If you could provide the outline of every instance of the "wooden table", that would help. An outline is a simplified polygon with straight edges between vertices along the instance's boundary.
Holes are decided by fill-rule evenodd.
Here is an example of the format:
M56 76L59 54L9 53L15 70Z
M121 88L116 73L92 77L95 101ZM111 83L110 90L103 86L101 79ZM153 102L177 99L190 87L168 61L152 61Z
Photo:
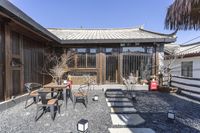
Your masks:
M49 88L50 89L52 89L50 91L52 92L51 95L52 98L53 96L53 91L58 90L63 90L63 97L66 109L67 107L67 91L71 91L71 87L70 89L69 84L70 83L59 85L56 83L50 83L43 86L43 87L47 92Z

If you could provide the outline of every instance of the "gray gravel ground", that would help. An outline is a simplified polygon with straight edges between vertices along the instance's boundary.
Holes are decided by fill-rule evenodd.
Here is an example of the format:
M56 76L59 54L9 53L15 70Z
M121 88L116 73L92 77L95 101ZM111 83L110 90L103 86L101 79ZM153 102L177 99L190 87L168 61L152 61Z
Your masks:
M86 110L85 106L81 103L77 103L75 109L73 109L73 105L71 101L69 100L67 109L65 111L65 106L61 106L61 115L57 114L54 121L51 120L50 113L48 112L45 114L36 122L34 120L35 115L36 111L36 107L37 106L33 105L26 109L24 109L24 102L20 103L16 106L6 110L7 111L0 112L0 133L55 133L69 133L71 132L76 133L77 131L77 122L81 119L83 118L88 120L89 122L89 129L90 133L106 133L108 132L108 128L111 127L111 121L109 113L109 109L107 106L104 95L104 92L100 91L90 91L89 94L89 102L87 110ZM92 96L96 94L100 95L99 96L99 101L97 102L92 101Z
M75 133L77 132L77 128L76 124L80 119L84 118L89 120L89 129L90 133L108 133L108 128L113 127L121 127L119 126L113 126L110 117L109 108L106 103L103 91L90 91L89 96L89 102L87 111L82 103L77 103L75 111L73 108L71 101L69 101L67 111L64 106L61 106L61 115L57 114L54 123L51 119L49 111L41 117L36 123L34 120L36 108L37 106L33 105L26 109L24 109L24 102L20 103L16 106L6 110L7 111L0 112L0 133L67 133L71 132ZM158 133L200 133L200 104L194 103L171 95L166 93L152 92L140 91L136 91L136 102L133 102L134 108L136 108L141 117L146 120L145 124L136 127L140 127L151 128ZM167 110L175 107L176 113L176 120L173 122L169 122L167 119ZM99 101L97 102L92 101L92 95L99 94Z
M185 100L173 95L171 95L167 93L153 92L149 92L147 93L143 91L141 91L136 93L136 102L133 102L134 106L139 113L141 117L146 120L146 123L138 127L142 127L151 128L158 133L200 133L200 104ZM174 109L176 113L176 119L173 123L167 119L167 111L170 109Z

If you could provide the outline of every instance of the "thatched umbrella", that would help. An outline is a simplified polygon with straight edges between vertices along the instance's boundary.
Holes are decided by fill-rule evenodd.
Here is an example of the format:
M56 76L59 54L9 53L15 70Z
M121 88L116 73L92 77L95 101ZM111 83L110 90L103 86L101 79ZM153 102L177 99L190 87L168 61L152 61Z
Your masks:
M165 20L165 27L168 29L175 29L184 30L191 29L200 30L200 0L175 0L173 4L168 8L167 14Z

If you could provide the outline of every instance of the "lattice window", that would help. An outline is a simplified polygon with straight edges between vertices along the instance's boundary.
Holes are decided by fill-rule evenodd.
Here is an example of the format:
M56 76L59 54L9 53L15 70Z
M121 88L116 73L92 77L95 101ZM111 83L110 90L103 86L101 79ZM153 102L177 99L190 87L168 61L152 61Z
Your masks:
M193 61L189 61L185 62L181 62L181 76L188 77L193 77Z

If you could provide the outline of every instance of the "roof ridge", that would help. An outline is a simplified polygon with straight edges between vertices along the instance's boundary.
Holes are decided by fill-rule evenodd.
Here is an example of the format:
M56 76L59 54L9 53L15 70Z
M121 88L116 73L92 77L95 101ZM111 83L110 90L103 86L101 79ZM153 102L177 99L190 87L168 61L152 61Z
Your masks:
M169 36L175 38L176 38L176 36L177 30L169 34L160 33L147 30L143 29L144 28L139 28L139 30L146 32L148 32L154 34L165 36Z
M200 45L200 44L199 40L198 42L191 43L189 44L181 45L179 46L184 47L196 45Z
M142 27L141 26L139 27L131 27L117 28L45 28L48 30L138 30Z

